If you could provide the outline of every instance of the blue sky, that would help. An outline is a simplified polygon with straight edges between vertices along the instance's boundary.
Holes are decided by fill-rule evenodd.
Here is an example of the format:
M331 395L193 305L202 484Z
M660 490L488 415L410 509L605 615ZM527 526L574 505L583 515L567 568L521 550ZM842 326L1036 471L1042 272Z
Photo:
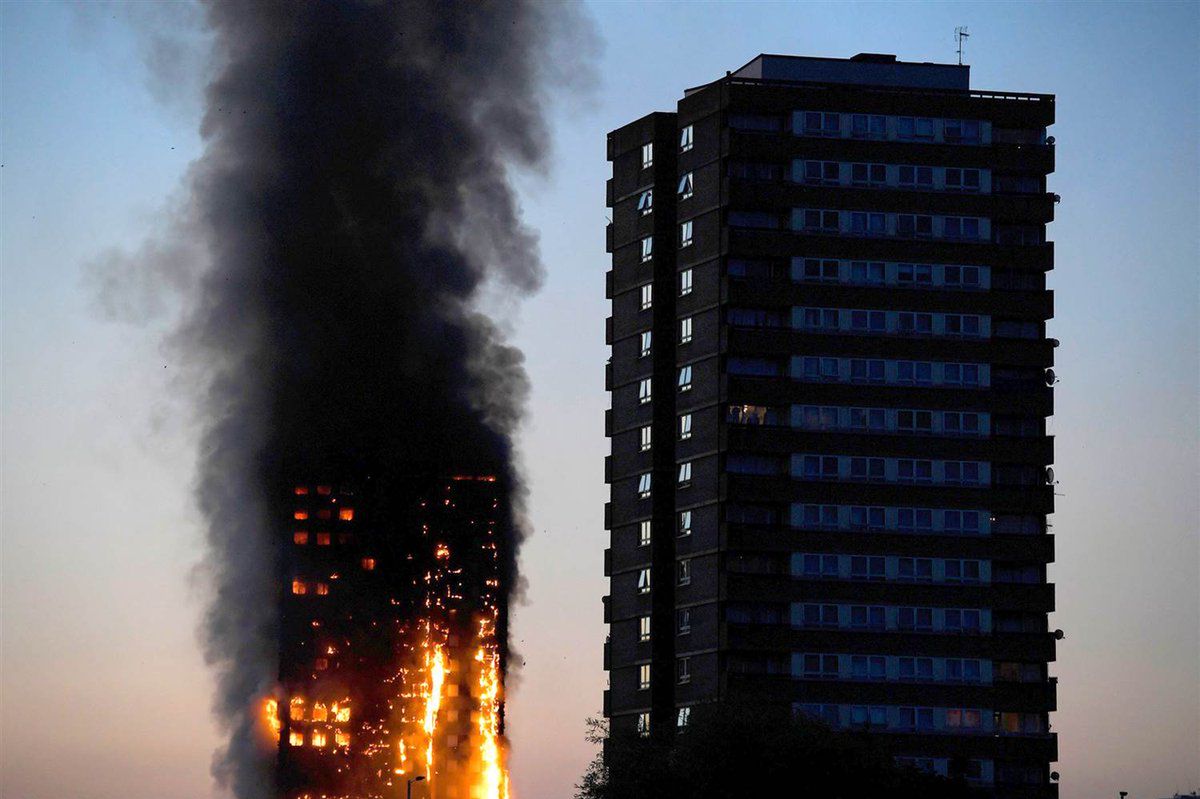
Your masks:
M908 60L953 61L955 25L970 26L967 58L976 88L1056 93L1058 167L1050 188L1063 196L1054 222L1057 364L1055 433L1060 496L1054 521L1058 610L1051 623L1067 632L1052 673L1059 675L1060 764L1063 799L1117 794L1154 798L1200 786L1200 554L1197 543L1198 256L1200 15L1196 3L798 3L591 3L600 39L595 88L556 107L552 175L519 177L527 221L541 232L547 285L510 319L515 338L526 352L534 390L521 446L532 483L531 537L524 554L528 601L515 612L515 637L525 662L509 703L516 788L520 799L556 799L567 794L593 752L584 740L584 717L600 712L603 503L604 317L605 132L648 112L672 108L683 88L713 80L763 51L845 57L861 51L888 52ZM2 327L2 716L4 795L15 799L197 797L211 795L207 769L216 734L208 718L209 682L193 633L203 599L199 526L188 495L194 432L181 412L174 366L158 345L159 327L131 328L104 323L94 309L84 265L109 247L136 247L199 150L195 99L188 86L150 81L129 22L134 6L0 3L0 276Z

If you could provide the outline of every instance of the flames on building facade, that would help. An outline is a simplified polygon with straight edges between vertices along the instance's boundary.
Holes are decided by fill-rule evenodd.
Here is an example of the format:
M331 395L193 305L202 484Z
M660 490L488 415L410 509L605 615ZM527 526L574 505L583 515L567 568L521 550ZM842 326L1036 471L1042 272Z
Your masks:
M262 698L263 739L278 750L278 790L286 799L378 799L411 795L436 799L508 799L509 789L503 726L506 614L501 586L504 511L498 481L492 476L458 476L440 482L414 508L388 509L367 492L335 484L295 484L283 545L280 679L275 695Z

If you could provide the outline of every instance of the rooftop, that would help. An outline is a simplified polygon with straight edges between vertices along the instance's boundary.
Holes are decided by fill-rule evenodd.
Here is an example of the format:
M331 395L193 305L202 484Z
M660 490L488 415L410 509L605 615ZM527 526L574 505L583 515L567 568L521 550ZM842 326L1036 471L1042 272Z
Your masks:
M970 86L970 66L964 65L898 61L894 54L861 53L848 59L769 54L761 54L731 74L733 78L820 83L841 83L877 86L951 90L968 90Z

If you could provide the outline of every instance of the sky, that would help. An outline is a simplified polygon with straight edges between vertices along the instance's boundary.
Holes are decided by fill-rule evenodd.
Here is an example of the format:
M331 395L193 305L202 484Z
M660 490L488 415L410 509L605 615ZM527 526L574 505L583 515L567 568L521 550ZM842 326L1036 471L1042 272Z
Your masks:
M844 57L863 51L895 53L904 60L953 62L955 26L969 26L966 54L975 88L1057 94L1057 169L1049 184L1063 198L1050 231L1058 259L1048 282L1055 292L1056 386L1056 561L1057 608L1050 625L1066 632L1051 672L1059 678L1059 764L1062 799L1110 796L1156 799L1200 787L1200 412L1200 138L1200 4L1196 3L594 3L588 9L599 38L594 87L555 105L553 171L518 179L527 222L541 233L547 284L509 319L515 341L525 353L533 389L520 446L529 479L531 535L522 553L525 601L514 610L514 639L523 664L511 683L508 713L517 799L566 798L595 750L585 740L585 718L600 714L604 547L604 320L606 132L652 111L673 109L684 88L714 80L762 52ZM147 59L131 22L153 6L0 1L0 799L188 799L215 796L208 765L218 737L209 715L212 684L194 635L204 600L200 520L189 495L195 436L182 411L178 369L160 345L161 328L112 325L97 312L87 265L111 247L133 248L148 235L200 147L194 69Z

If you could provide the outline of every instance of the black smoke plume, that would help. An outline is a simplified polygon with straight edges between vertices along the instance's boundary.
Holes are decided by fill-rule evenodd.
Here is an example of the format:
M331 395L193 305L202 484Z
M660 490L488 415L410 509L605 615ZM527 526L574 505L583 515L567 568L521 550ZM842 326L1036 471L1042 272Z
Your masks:
M182 321L171 336L193 378L202 433L196 489L210 544L205 569L213 593L203 625L204 650L218 677L217 712L228 738L214 760L214 775L238 797L261 799L273 794L271 756L255 743L255 702L269 690L278 672L277 558L272 527L291 476L348 474L385 483L394 494L418 477L460 470L497 473L510 492L509 507L521 506L512 439L527 389L521 356L476 305L484 285L525 294L536 289L543 274L535 235L522 224L509 170L544 168L548 149L546 104L552 90L570 82L578 50L588 50L588 30L570 6L530 1L480 2L256 2L208 3L206 13L215 48L215 74L206 94L203 155L190 171L185 201L167 237L104 278L145 289L137 266L185 290ZM204 266L195 276L172 275L171 256L204 251ZM504 583L514 586L516 538L514 534Z

